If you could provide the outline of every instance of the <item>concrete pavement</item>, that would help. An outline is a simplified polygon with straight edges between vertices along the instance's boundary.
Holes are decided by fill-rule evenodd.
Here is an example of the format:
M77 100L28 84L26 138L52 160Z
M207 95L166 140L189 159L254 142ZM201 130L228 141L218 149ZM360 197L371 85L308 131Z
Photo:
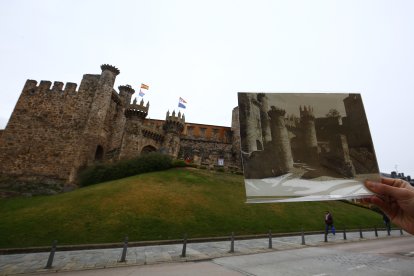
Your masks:
M222 274L226 271L233 273L238 270L224 269L226 257L243 256L248 255L248 259L254 259L257 254L273 254L290 250L302 248L307 250L311 248L325 250L322 246L340 244L366 240L377 240L381 239L393 240L401 237L400 231L392 231L392 235L388 237L385 231L378 231L379 238L375 237L374 231L364 232L362 240L359 232L347 232L347 240L343 240L343 235L340 231L335 237L331 233L328 237L328 242L324 242L324 234L304 236L306 244L302 245L301 236L279 237L272 239L273 248L269 249L269 243L267 238L246 240L235 240L234 247L234 253L230 253L230 241L195 243L187 243L186 257L181 257L182 251L182 244L136 247L127 248L126 262L119 262L122 252L122 248L66 251L56 251L52 268L46 270L45 267L50 253L34 253L22 254L0 255L0 275L29 274L41 274L53 272L84 271L93 274L93 270L105 268L101 273L109 268L128 267L139 267L144 270L149 269L158 270L151 265L158 264L165 266L173 266L185 262L187 267L191 266L199 267L200 271L209 271L209 275L241 275L239 274ZM403 238L409 240L412 244L414 238L404 232ZM213 263L192 263L214 259ZM223 267L216 267L217 263Z

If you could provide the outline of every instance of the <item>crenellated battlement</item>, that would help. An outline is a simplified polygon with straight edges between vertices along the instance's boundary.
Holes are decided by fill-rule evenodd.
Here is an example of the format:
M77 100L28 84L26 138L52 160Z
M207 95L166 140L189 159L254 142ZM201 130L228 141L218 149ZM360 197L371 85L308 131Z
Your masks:
M119 94L120 98L124 105L125 106L129 105L131 100L132 95L136 92L135 91L131 86L132 85L122 85L118 87L119 91Z
M62 82L58 81L54 81L53 86L51 81L42 80L38 85L37 81L28 79L25 84L24 88L23 89L23 93L28 93L32 94L41 93L59 93L68 94L78 92L76 91L77 85L78 84L70 82L67 82L66 85Z
M137 99L135 98L132 104L129 105L125 111L126 118L127 117L135 117L144 119L148 114L149 106L149 100L145 106L144 103L143 98L140 103L141 104L137 104Z
M288 115L286 119L285 117L285 123L286 127L291 128L296 128L298 126L300 122L299 118L298 118L294 115L289 115L289 117Z
M179 111L177 115L176 116L175 109L171 114L171 116L169 111L167 111L165 125L164 123L163 129L168 132L172 132L178 134L179 134L184 130L185 122L185 116Z
M309 106L301 106L299 107L300 113L300 118L303 119L315 119L314 112L314 111L313 107Z
M129 84L125 85L118 86L118 88L120 92L121 95L124 92L132 95L133 93L134 95L135 91L131 86L132 85L127 85Z
M271 106L271 108L269 112L268 110L268 114L270 117L279 116L285 116L286 112L285 110L274 106Z
M177 115L176 117L175 109L171 114L171 116L169 111L167 111L166 118L167 121L179 121L183 123L185 123L185 115L183 114L181 114L180 110Z
M107 64L103 64L102 66L101 64L101 69L102 71L107 70L108 70L115 74L116 75L120 74L120 70L114 66Z

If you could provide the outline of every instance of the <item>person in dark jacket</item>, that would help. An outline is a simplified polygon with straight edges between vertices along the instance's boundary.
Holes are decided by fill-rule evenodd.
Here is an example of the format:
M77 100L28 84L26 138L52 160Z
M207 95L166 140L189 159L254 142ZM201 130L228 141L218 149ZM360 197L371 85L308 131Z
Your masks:
M383 217L383 219L386 229L387 233L389 234L391 230L391 225L390 220L386 214L384 213L382 213Z
M325 218L325 233L328 234L330 229L333 235L335 235L335 230L333 218L332 214L328 211L326 211Z

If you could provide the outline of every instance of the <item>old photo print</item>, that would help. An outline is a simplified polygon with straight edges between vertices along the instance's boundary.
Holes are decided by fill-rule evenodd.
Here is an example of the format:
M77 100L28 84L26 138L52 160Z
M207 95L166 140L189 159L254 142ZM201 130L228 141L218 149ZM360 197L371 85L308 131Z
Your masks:
M238 93L238 101L241 143L241 152L244 172L247 201L252 203L267 202L328 200L359 198L371 194L362 184L365 179L379 180L380 175L366 115L360 94L330 93Z

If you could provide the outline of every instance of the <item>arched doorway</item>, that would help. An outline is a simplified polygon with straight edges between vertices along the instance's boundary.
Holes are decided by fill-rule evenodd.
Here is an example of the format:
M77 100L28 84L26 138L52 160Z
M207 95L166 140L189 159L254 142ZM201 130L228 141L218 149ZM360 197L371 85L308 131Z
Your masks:
M96 149L95 156L95 161L102 161L103 157L103 155L104 151L102 146L100 145L98 145Z
M157 150L154 146L148 145L144 147L143 147L141 151L141 154L149 154L147 153L153 152Z

